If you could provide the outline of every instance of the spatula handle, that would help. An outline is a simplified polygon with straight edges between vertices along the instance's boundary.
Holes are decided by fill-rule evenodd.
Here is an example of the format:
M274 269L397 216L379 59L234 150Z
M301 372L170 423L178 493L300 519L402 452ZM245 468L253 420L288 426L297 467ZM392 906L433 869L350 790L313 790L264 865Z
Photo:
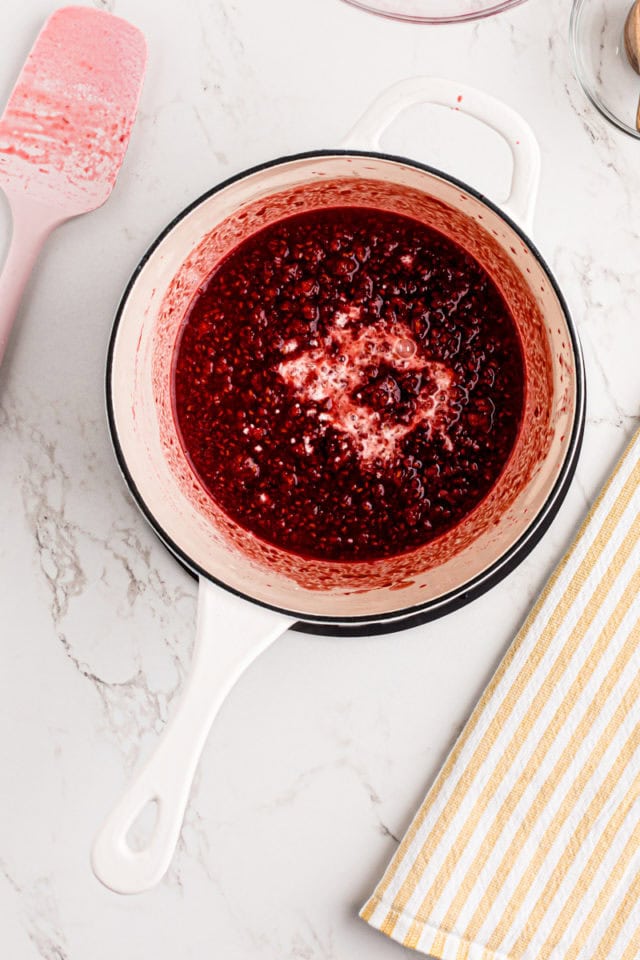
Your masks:
M0 276L0 365L3 358L24 291L43 244L52 229L61 221L53 216L50 209L27 199L9 196L13 227L9 249Z

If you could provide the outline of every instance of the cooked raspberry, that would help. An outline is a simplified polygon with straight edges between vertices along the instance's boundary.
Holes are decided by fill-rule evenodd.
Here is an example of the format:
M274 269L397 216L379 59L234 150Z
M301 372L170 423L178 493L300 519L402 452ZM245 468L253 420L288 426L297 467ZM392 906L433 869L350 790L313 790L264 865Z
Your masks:
M262 539L302 556L328 560L373 560L412 550L452 528L474 509L496 482L512 450L521 422L524 392L523 356L515 324L497 287L478 262L450 239L410 218L365 208L335 208L296 215L261 230L231 252L200 289L188 313L177 349L174 380L176 420L186 453L205 488L230 517Z

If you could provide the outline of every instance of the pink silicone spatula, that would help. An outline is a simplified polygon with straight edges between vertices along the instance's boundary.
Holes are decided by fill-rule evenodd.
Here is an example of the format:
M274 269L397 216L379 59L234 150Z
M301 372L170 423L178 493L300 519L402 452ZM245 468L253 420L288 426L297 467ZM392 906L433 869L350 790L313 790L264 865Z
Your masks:
M112 14L85 7L68 7L57 10L45 23L31 51L0 120L0 184L9 199L13 221L12 240L0 279L0 363L20 300L42 244L52 229L67 219L99 207L110 194L125 153L136 112L146 63L146 45L140 30Z

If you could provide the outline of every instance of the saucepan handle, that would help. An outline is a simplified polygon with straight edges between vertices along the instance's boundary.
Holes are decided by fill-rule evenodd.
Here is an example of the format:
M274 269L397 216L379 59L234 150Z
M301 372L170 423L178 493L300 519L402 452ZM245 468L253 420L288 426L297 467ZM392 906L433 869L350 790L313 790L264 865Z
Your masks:
M124 894L143 892L159 882L170 864L179 835L192 782L211 724L232 687L254 659L295 622L291 619L243 600L201 578L199 587L197 633L191 672L175 714L169 722L151 758L139 772L123 797L108 817L95 841L92 853L92 867L97 878L113 891ZM156 820L151 836L142 849L133 849L128 838L129 830L148 803L156 803Z
M484 123L498 133L508 143L513 159L513 170L510 194L506 202L501 205L505 212L530 233L537 195L540 172L540 150L533 131L518 113L499 100L481 91L447 79L417 77L402 81L389 88L379 96L355 125L341 146L347 149L379 150L381 135L403 111L418 104L436 104L462 112Z

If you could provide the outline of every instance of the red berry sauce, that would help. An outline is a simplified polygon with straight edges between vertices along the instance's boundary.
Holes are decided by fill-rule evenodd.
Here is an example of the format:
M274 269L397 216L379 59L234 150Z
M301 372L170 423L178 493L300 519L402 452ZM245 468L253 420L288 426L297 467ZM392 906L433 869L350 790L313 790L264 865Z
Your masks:
M185 451L206 490L232 519L264 540L299 555L324 560L366 561L397 555L420 546L448 530L475 508L495 483L514 446L522 415L525 377L519 336L504 300L486 271L456 243L409 217L371 209L352 207L310 211L271 224L240 244L218 266L197 294L186 317L174 362L175 414Z

